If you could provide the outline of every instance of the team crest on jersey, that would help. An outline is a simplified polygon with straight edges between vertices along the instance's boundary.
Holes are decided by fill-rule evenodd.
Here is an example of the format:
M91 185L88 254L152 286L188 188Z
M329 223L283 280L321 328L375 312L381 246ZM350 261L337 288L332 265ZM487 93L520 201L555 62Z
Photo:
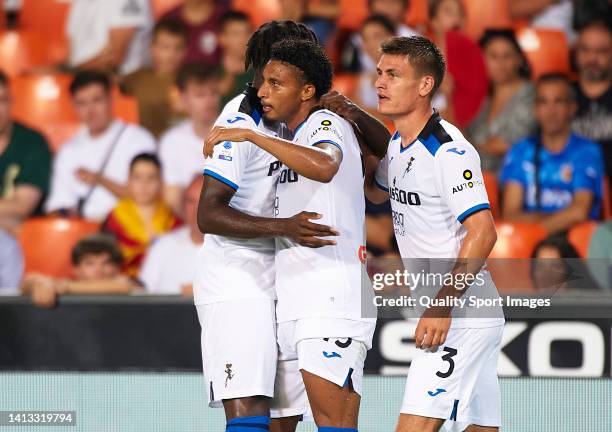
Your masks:
M569 183L572 181L573 173L572 165L570 164L565 164L561 166L560 172L561 178L565 183Z

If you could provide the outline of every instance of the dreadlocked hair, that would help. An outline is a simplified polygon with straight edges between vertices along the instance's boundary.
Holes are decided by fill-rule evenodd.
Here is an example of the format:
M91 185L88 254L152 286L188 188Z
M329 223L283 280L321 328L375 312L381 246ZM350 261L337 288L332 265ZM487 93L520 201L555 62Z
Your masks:
M307 40L318 44L317 38L313 31L308 28L304 24L289 20L278 20L265 23L254 32L247 44L245 64L245 70L252 68L255 70L261 70L270 59L271 46L276 42L288 39L296 39Z

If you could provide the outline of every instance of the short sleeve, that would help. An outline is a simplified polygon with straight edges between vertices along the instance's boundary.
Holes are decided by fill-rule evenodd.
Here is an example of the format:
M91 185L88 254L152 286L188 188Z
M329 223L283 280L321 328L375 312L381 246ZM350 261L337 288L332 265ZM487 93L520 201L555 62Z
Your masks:
M319 145L324 143L331 144L337 147L342 151L344 146L344 139L342 135L342 127L339 118L328 113L322 111L314 113L308 121L306 127L309 128L305 131L307 135L307 145L312 146Z
M231 142L227 141L223 143L215 146L212 158L207 158L205 162L204 174L214 178L229 186L235 190L238 190L249 156L252 143L248 142ZM257 129L257 125L249 115L237 112L229 112L221 115L214 124L216 126Z
M375 174L374 181L376 186L387 193L389 188L388 183L388 177L389 157L387 152L384 158L380 161Z
M109 23L111 28L128 27L144 27L151 20L148 0L113 0L108 2L107 8L110 8L110 21Z
M525 189L527 186L526 172L523 168L523 164L525 157L525 147L519 143L513 146L507 154L504 160L503 166L501 170L499 179L501 184L503 185L509 182L515 182L521 184Z
M457 220L461 223L472 214L483 209L491 209L485 187L478 154L472 146L466 143L452 142L440 147L435 156L434 176L438 192Z
M575 172L573 178L573 187L574 191L585 190L593 192L595 196L599 196L603 181L604 171L603 160L603 155L599 146L593 143L592 147L587 151L583 151L574 165Z

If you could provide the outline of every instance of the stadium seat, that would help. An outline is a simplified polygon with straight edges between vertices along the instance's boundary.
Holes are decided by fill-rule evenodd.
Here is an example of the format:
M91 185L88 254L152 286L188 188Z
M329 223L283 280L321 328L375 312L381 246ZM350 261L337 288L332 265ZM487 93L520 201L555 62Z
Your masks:
M588 249L590 241L598 225L595 221L586 221L571 228L568 233L568 240L577 251L581 258L586 258L588 254Z
M16 119L40 130L47 136L53 150L57 150L61 145L76 132L79 126L79 122L72 108L72 102L68 90L72 77L65 74L46 74L44 75L31 75L19 77L12 80L11 85L13 94L19 96L14 98L13 115ZM114 99L114 111L116 116L127 122L138 123L138 109L136 101L133 97L122 95L115 87L113 91Z
M74 246L81 238L99 231L99 223L72 218L46 217L28 219L22 226L18 235L19 241L24 254L25 262L25 272L38 272L55 277L71 277L71 251Z
M65 0L23 0L23 5L19 17L20 23L20 27L26 30L41 32L45 38L44 45L47 51L47 57L50 63L54 64L63 62L66 58L69 52L68 43L65 30L70 7L70 3Z
M356 31L360 29L362 22L366 19L369 14L367 0L340 0L340 15L337 21L338 28L351 31Z
M40 32L25 30L5 30L0 32L0 64L3 71L10 77L14 77L25 73L32 69L50 64L45 42L45 38Z
M280 0L233 0L232 5L233 9L242 11L250 16L252 24L257 27L266 22L272 20L281 18Z
M428 12L428 0L411 0L409 3L409 7L405 21L408 25L412 27L417 29L426 27L429 19Z
M490 255L490 258L530 258L536 245L547 236L547 232L544 227L537 224L524 223L520 222L509 222L497 221L496 226L498 239Z
M338 74L334 76L332 85L332 89L337 91L348 97L350 97L355 93L358 81L357 75L353 74Z
M500 198L499 193L498 180L496 176L492 173L487 171L483 171L483 175L485 186L491 207L491 211L495 220L500 216L499 201Z
M555 72L570 73L569 48L566 36L562 31L547 29L538 29L526 27L517 31L517 39L527 58L532 70L532 78L535 79L546 73Z
M151 3L153 15L156 20L164 14L175 7L184 3L184 0L152 0Z
M499 29L500 28L512 28L513 24L508 14L507 0L463 0L466 16L465 33L475 40L478 40L486 29L491 28Z

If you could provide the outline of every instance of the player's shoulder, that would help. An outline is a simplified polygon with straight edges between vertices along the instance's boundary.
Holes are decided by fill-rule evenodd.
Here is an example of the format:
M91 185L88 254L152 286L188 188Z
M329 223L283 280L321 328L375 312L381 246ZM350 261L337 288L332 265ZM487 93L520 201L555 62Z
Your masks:
M261 120L262 115L259 101L253 88L249 87L242 93L236 96L225 104L215 124L216 126L235 127L257 127Z
M333 134L338 139L343 140L347 130L350 125L347 121L338 115L326 109L320 109L310 114L303 124L296 129L296 131L302 128L306 131L308 140L315 138L315 136L321 132L321 135Z
M434 118L430 121L419 136L419 140L434 158L439 159L443 159L460 156L467 157L478 157L478 154L473 145L467 140L459 129L448 121L440 118L436 122Z

